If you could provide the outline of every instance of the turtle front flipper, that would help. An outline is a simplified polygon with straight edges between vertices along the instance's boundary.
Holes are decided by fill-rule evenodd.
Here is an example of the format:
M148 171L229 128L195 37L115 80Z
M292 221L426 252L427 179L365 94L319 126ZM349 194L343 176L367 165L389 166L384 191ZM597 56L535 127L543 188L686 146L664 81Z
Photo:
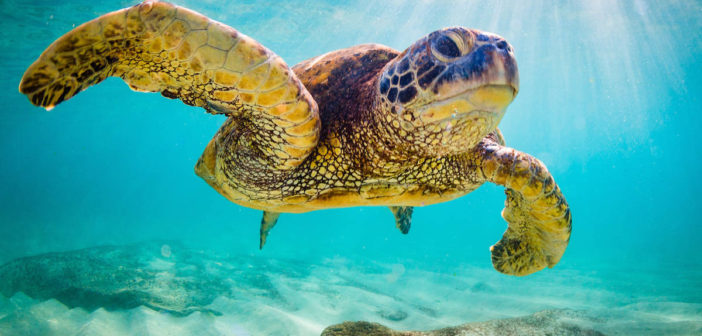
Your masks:
M169 98L179 98L186 104L205 108L210 113L230 116L246 127L241 140L265 156L265 161L276 169L290 169L298 165L316 145L319 135L320 123L317 106L310 94L281 58L252 39L223 24L211 20L193 11L164 2L146 1L138 5L110 13L81 25L55 41L28 69L23 77L19 88L34 104L49 109L110 76L120 77L135 91L158 92Z
M506 187L507 200L502 215L509 225L501 240L491 248L492 260L495 269L506 274L521 276L530 274L546 267L552 267L559 261L565 250L570 238L572 218L569 207L562 193L544 164L534 157L488 140L480 146L481 171L486 180Z

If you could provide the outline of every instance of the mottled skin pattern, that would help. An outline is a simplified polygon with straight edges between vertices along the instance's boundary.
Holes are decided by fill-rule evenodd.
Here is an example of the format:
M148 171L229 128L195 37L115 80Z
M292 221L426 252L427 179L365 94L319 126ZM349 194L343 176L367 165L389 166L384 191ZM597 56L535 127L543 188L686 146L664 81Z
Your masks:
M281 212L302 212L326 208L371 205L391 206L399 230L408 233L413 207L442 202L467 194L487 181L506 186L507 200L503 216L510 225L502 240L491 248L494 268L508 274L525 275L556 264L562 255L570 237L571 217L566 201L542 162L506 146L496 127L518 90L518 72L511 46L499 36L459 27L438 30L421 39L401 53L381 45L363 45L336 51L301 62L292 69L264 46L231 28L189 10L161 2L148 2L108 14L78 27L53 43L26 72L19 89L36 105L50 108L110 76L120 76L133 90L155 92L229 117L204 151L194 170L214 188L234 203L265 211L261 224L261 248Z

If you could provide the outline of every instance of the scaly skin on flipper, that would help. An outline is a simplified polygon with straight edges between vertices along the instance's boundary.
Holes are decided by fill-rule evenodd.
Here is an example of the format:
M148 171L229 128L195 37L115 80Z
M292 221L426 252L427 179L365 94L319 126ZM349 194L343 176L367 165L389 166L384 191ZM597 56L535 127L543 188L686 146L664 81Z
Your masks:
M487 137L478 148L480 167L486 180L506 187L507 200L502 215L509 225L501 240L491 248L493 265L499 272L520 276L527 275L547 267L553 267L561 258L568 244L570 238L572 219L569 206L559 188L543 163L529 155L501 145Z
M187 9L162 2L147 1L135 6L107 14L76 28L53 43L26 72L20 85L20 91L28 95L33 104L49 109L109 76L121 76L134 91L160 92L167 98L180 98L184 103L205 108L209 113L226 115L247 127L233 145L249 147L246 157L232 150L223 159L254 162L260 166L270 167L266 172L292 169L298 165L317 144L320 125L316 103L282 59L255 41L231 28Z

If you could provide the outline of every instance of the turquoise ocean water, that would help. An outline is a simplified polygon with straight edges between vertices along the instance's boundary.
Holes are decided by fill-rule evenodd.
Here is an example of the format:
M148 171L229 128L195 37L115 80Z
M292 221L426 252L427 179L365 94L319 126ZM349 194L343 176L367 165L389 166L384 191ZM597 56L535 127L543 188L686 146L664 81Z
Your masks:
M500 238L507 224L499 217L505 197L502 188L487 184L465 197L446 203L415 209L411 233L400 235L387 208L364 207L282 215L262 252L258 250L260 212L230 203L193 173L193 166L224 119L155 94L134 93L119 79L111 78L47 112L33 106L17 89L23 72L51 42L75 26L110 11L133 5L137 1L32 1L0 0L0 102L0 263L37 254L108 245L120 246L162 240L174 246L267 260L285 260L335 269L333 262L341 260L350 278L370 277L361 265L387 265L402 277L381 286L401 298L408 291L428 291L424 298L438 308L434 320L423 324L410 313L406 320L376 320L399 329L433 329L472 321L520 316L551 308L641 310L627 326L609 331L626 334L631 326L657 319L670 333L691 334L702 331L702 231L700 221L702 99L699 94L702 87L702 4L698 1L399 1L305 2L182 0L174 2L231 26L261 42L291 64L326 52L372 41L402 50L424 35L442 27L458 25L494 32L506 38L515 49L520 71L520 91L500 125L508 145L540 158L549 168L571 206L573 217L572 241L557 267L520 279L498 274L491 266L488 248ZM342 299L316 321L313 308L290 309L290 322L307 315L301 329L283 328L270 334L320 333L319 326L373 316L347 312L359 302ZM445 276L472 279L480 276L499 293L478 299L442 292L432 298L432 286L446 284ZM481 305L487 309L478 315L458 314L442 319L441 307L464 307ZM498 310L522 289L531 296L514 300L517 309ZM12 330L12 310L6 304L0 325ZM242 321L241 334L259 334ZM655 335L661 326L641 330Z

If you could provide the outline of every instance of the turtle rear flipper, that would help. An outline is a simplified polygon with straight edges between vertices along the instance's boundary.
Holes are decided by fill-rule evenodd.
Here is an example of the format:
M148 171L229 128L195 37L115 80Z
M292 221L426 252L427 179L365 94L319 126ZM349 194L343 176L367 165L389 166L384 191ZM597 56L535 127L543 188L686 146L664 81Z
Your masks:
M413 206L389 206L390 209L394 216L396 220L396 227L404 234L408 234L411 224L411 219L413 211Z
M490 141L481 148L481 170L486 180L506 187L507 200L502 215L509 225L501 240L491 248L492 260L495 269L503 273L520 276L527 275L558 263L565 250L570 238L572 218L569 207L562 193L543 163L529 155Z
M262 249L265 244L269 232L276 224L281 213L269 211L264 211L261 222L260 231L260 238L259 249Z
M34 104L49 109L110 76L121 77L135 91L158 92L169 98L179 98L186 104L205 108L209 113L227 115L246 125L252 125L242 141L266 156L266 161L275 169L289 169L298 165L317 144L320 126L317 105L309 93L282 59L252 39L223 24L211 20L190 10L162 2L146 1L133 7L113 12L81 25L55 41L28 69L23 77L19 88Z

